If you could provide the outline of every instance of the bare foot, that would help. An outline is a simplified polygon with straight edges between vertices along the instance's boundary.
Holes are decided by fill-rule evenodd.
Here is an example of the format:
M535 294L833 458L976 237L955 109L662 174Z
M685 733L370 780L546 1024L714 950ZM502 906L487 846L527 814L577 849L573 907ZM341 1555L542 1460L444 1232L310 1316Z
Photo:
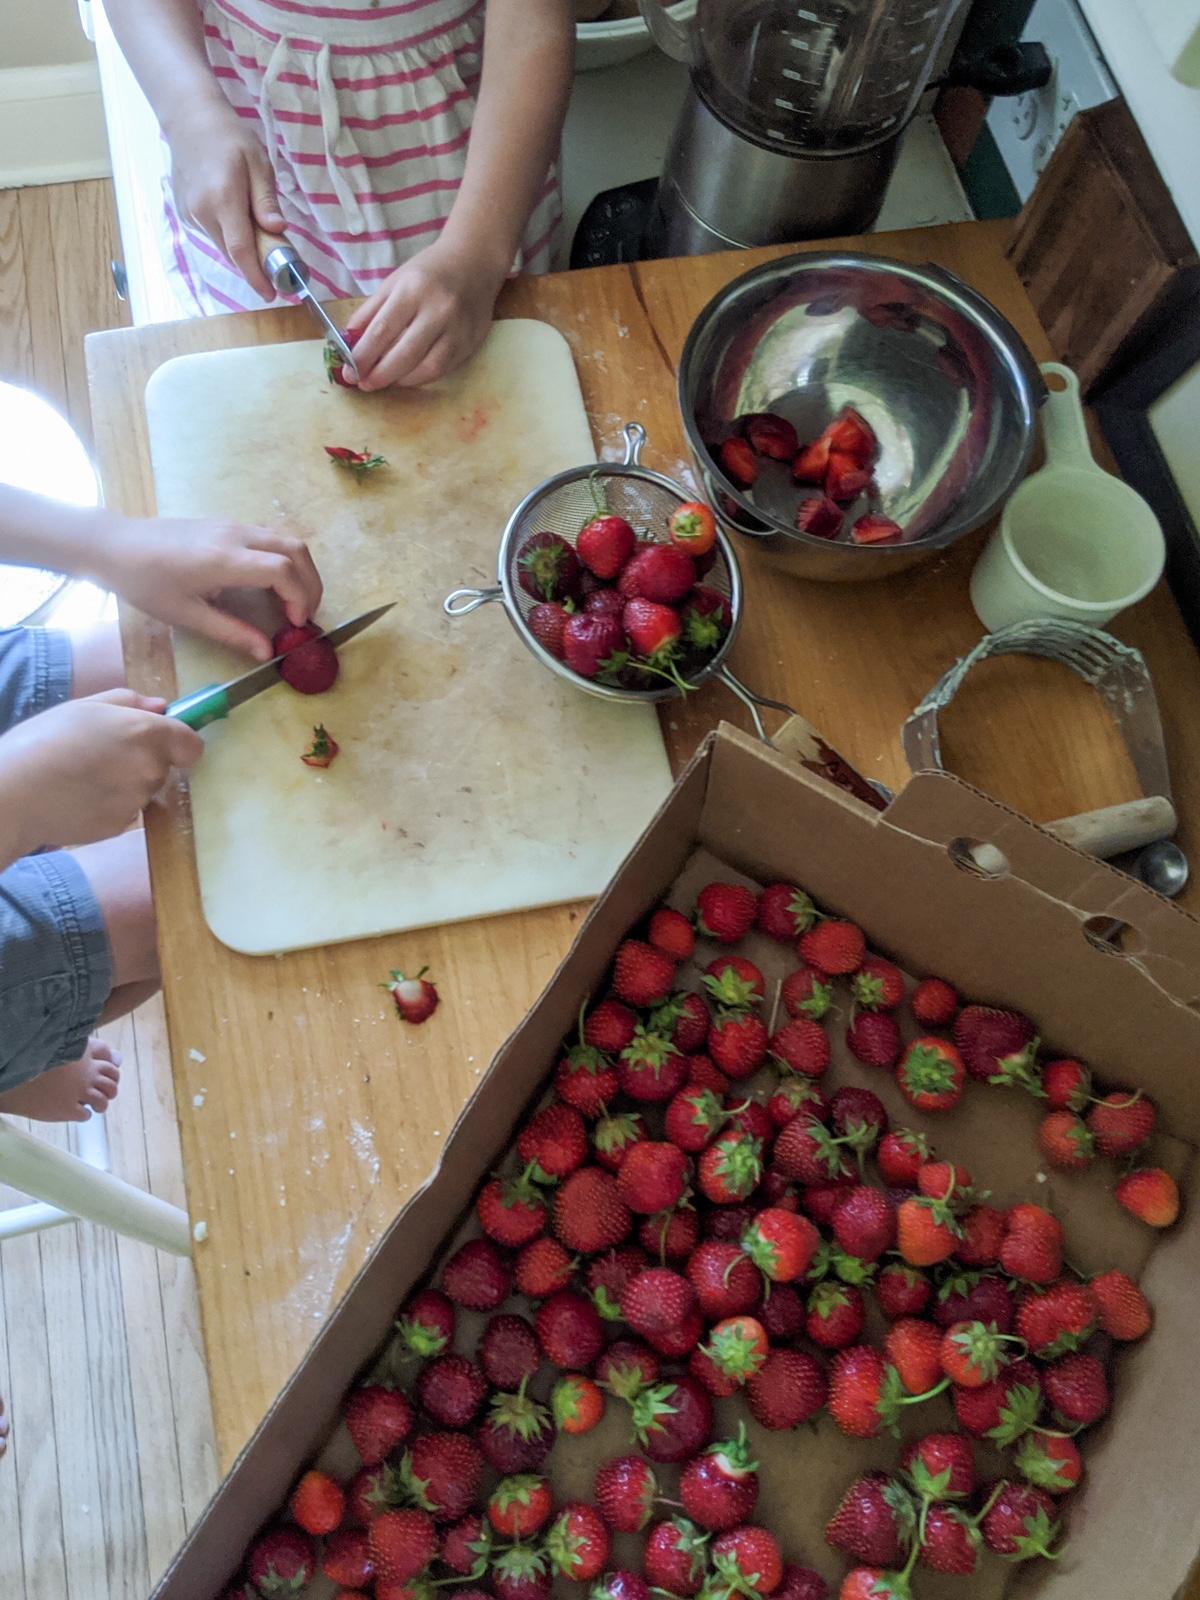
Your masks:
M86 1121L90 1112L104 1112L118 1091L121 1052L92 1036L83 1055L75 1061L59 1065L12 1089L0 1093L0 1111L43 1121Z

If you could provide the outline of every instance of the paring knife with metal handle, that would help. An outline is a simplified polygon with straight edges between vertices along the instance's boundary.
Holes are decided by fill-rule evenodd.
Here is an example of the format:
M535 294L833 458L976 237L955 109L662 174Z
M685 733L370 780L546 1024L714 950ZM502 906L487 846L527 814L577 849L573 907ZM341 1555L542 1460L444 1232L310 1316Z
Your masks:
M276 235L256 226L255 235L260 264L278 293L302 296L328 339L336 348L342 360L358 378L358 370L350 345L308 287L309 270L285 235Z
M230 711L281 680L280 665L290 650L257 667L246 674L222 684L209 685L193 691L168 705L165 714L183 722L197 731L213 722L227 717ZM319 636L337 648L371 625L391 609L395 602L390 602L362 614Z

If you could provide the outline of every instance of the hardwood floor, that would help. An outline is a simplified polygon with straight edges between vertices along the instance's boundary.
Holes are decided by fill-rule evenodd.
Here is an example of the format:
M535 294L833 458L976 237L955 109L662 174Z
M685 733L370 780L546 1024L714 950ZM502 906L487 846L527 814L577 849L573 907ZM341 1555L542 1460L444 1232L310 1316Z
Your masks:
M0 1244L0 1384L12 1425L8 1451L0 1460L0 1595L6 1600L144 1600L217 1483L216 1456L196 1290L191 1264L88 1224L75 1223ZM83 354L84 333L127 323L126 310L115 294L108 262L120 253L111 183L97 181L0 192L0 378L34 388L62 410L90 446L91 434ZM186 1201L162 1002L156 1000L103 1033L123 1052L121 1091L106 1119L114 1173L182 1207ZM70 1147L75 1134L55 1125L18 1123L51 1142ZM22 1199L0 1187L0 1209Z

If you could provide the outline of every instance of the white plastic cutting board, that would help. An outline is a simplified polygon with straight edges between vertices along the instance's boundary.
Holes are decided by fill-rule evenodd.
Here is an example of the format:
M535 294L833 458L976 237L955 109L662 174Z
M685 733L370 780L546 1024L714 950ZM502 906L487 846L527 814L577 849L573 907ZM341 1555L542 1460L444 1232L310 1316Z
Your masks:
M208 748L189 779L200 884L206 919L217 938L238 951L266 954L598 894L671 786L670 774L654 709L606 703L573 688L543 668L519 640L499 602L452 621L441 604L452 588L494 584L499 537L512 508L545 476L595 459L570 349L558 331L538 321L498 322L467 369L429 389L359 395L327 384L318 341L182 356L160 367L147 386L146 402L159 512L165 516L214 516L286 528L309 541L326 586L318 620L330 626L387 599L399 602L388 616L342 649L339 681L325 696L305 697L280 684L204 732ZM246 671L246 660L191 634L175 635L180 692ZM360 485L325 457L324 445L370 447L389 462ZM317 722L324 723L342 751L327 773L300 761Z

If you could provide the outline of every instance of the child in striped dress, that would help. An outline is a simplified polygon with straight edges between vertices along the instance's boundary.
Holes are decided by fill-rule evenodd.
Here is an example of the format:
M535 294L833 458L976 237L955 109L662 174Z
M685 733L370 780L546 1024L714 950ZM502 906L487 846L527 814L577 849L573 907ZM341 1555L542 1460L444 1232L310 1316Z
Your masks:
M561 217L556 160L570 82L573 21L569 0L106 0L114 32L159 118L171 155L171 177L165 181L170 270L181 299L201 313L257 308L275 296L256 258L253 224L289 235L310 268L318 297L369 296L351 320L362 389L429 382L467 361L486 335L499 289L514 272L547 270Z

